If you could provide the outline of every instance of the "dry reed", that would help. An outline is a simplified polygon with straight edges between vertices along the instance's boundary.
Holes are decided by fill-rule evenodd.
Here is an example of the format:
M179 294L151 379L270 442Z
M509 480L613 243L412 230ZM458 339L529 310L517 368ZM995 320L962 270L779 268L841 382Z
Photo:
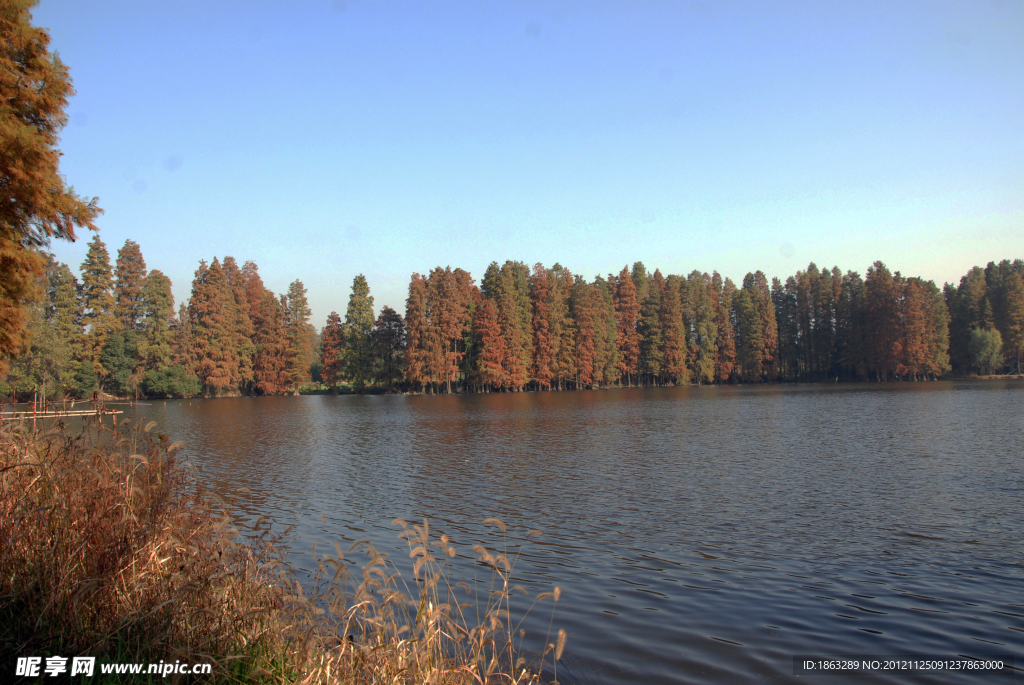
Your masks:
M476 546L476 560L492 574L487 588L454 581L450 560L456 553L448 536L432 536L428 522L410 526L398 520L413 563L412 590L392 562L367 543L357 543L347 553L366 553L366 563L354 566L336 544L336 556L319 556L312 584L300 585L284 560L281 542L261 520L244 533L234 523L227 503L205 492L190 467L176 457L181 445L152 430L154 423L133 424L127 419L113 430L92 424L75 436L62 425L41 432L17 423L0 428L0 675L12 674L15 657L27 655L97 656L99 661L137 663L175 660L213 663L213 682L313 683L538 683L549 656L555 669L566 643L564 630L529 664L522 655L522 633L512 621L510 602L514 595L527 595L525 588L512 585L515 556ZM533 602L559 599L557 589L534 597ZM504 524L493 518L487 522L505 530Z

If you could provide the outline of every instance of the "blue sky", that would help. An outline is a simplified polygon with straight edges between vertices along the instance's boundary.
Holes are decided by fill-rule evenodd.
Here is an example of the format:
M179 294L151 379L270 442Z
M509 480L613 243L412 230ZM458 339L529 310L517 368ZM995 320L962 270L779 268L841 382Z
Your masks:
M892 269L942 282L958 279L972 265L1024 255L1024 3L1018 2L537 2L404 2L351 0L148 3L135 1L41 0L33 22L47 28L77 87L62 140L62 171L78 193L101 198L101 236L113 255L129 237L140 244L148 265L170 276L178 302L187 297L197 261L226 255L255 260L268 287L280 293L297 277L306 285L318 329L332 309L344 314L352 278L365 273L377 303L403 311L409 275L440 265L465 268L479 279L489 261L559 262L590 279L639 260L666 273L715 270L737 281L756 268L781 278L814 263L861 271L880 258ZM90 235L73 244L54 243L56 257L78 269Z

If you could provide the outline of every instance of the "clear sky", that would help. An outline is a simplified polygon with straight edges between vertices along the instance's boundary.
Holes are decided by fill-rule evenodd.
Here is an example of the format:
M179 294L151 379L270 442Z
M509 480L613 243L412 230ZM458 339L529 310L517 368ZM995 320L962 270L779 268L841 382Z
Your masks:
M811 263L863 272L877 258L905 274L953 282L974 264L1024 257L1024 2L665 2L250 0L245 2L41 0L33 22L47 28L77 87L62 140L62 172L80 194L101 198L101 236L114 256L127 238L140 243L148 266L171 277L177 302L187 297L197 261L228 255L256 262L268 287L280 293L297 277L307 286L317 329L332 309L344 313L353 276L364 272L377 302L403 312L409 275L439 266L463 267L479 279L489 261L559 262L589 279L640 260L666 274L716 270L737 281L756 268L783 278ZM90 235L73 244L53 244L58 258L78 270Z

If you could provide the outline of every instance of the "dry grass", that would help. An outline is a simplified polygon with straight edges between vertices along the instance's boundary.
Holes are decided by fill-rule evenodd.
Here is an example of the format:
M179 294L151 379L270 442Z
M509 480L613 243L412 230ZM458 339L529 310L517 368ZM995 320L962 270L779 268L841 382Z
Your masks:
M532 664L522 658L522 632L511 622L511 597L528 593L512 582L515 556L475 547L478 562L489 570L489 585L454 582L449 561L456 552L447 536L432 536L427 522L411 526L399 521L413 561L412 590L391 561L367 543L357 543L347 553L366 553L366 563L354 566L336 544L336 555L318 557L313 585L301 586L283 560L280 543L259 520L253 530L238 531L224 503L206 495L189 467L175 458L180 445L151 432L153 424L131 426L127 421L114 430L93 425L77 436L60 426L40 433L23 424L0 428L0 667L12 670L16 655L97 656L99 662L211 661L218 682L317 683L537 683L547 658L556 666L566 642L561 630ZM533 598L534 603L558 599L558 588ZM504 523L488 519L504 533Z

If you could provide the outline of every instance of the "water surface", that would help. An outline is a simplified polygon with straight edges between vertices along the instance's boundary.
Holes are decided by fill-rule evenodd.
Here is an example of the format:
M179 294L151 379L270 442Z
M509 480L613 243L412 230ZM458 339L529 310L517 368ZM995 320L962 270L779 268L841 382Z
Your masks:
M182 439L206 481L224 494L246 486L253 494L238 501L249 516L267 515L279 526L296 524L295 564L307 566L313 541L323 549L365 538L403 559L391 519L427 519L454 538L467 565L474 542L496 539L482 519L496 515L509 524L514 541L534 527L545 532L521 557L515 572L534 591L562 587L554 625L566 628L570 641L559 672L561 682L599 683L866 682L1011 682L1007 677L947 674L793 677L793 655L1015 655L1024 667L1024 383L1008 381L718 387L451 396L319 396L167 401L139 408L176 439ZM545 632L550 615L546 610L526 621L532 635Z

